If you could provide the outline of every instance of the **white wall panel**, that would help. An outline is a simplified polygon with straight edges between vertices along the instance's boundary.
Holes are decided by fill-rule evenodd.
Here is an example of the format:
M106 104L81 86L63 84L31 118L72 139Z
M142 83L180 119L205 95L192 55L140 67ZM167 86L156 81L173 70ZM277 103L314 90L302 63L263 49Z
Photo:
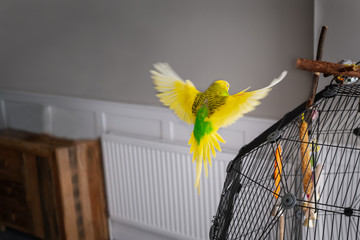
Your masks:
M51 116L52 120L51 125L51 133L57 136L67 137L72 138L96 138L96 117L95 112L69 109L57 107L51 107Z
M155 120L153 119L146 119L137 117L127 116L115 114L105 114L106 132L111 132L121 134L152 137L161 138L162 134L162 128L160 119Z
M34 132L39 133L44 131L44 125L45 121L44 116L44 106L39 104L33 103L29 103L13 101L4 101L5 112L6 112L3 122L6 122L7 127L13 128L30 131Z
M193 128L193 126L182 122L180 120L176 120L171 122L172 132L174 141L186 143L187 144L190 138Z
M192 126L180 121L172 111L164 107L159 107L91 100L29 93L0 90L1 113L0 120L0 128L10 127L17 128L34 132L42 132L59 136L73 138L93 138L101 136L104 133L115 133L119 135L134 136L139 138L156 139L167 142L174 142L187 145L192 130ZM244 144L248 143L259 134L276 121L265 119L242 117L238 122L227 128L220 130L220 134L225 138L227 144L222 144L223 148L233 153L238 151Z
M232 128L227 128L221 129L220 128L219 133L223 138L226 142L227 143L220 143L222 147L222 148L227 149L235 149L233 150L240 149L245 143L245 133L243 130L239 130L234 127Z

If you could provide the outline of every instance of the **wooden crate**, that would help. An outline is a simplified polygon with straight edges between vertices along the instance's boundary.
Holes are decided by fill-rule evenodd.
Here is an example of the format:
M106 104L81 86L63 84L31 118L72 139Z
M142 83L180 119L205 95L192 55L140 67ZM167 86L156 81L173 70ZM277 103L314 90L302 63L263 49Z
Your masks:
M92 140L76 141L14 130L0 130L0 225L14 228L44 239L109 239L104 182L100 143L99 140Z

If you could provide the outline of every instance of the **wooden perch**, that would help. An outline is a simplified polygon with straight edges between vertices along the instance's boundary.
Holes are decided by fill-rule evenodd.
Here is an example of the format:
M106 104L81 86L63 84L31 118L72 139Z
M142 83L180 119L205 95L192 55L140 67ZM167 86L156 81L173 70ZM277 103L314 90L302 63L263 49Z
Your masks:
M318 61L322 60L323 50L324 46L324 42L326 34L328 27L326 26L322 26L319 39L317 52L316 59ZM312 88L310 96L308 100L307 101L306 107L308 107L312 105L314 101L317 90L319 78L319 76L318 72L317 72L313 74Z
M319 72L330 75L342 76L359 77L360 79L360 68L356 65L345 65L337 63L326 62L322 61L318 61L303 59L299 58L296 63L296 68L299 69L309 71L316 73L320 73Z

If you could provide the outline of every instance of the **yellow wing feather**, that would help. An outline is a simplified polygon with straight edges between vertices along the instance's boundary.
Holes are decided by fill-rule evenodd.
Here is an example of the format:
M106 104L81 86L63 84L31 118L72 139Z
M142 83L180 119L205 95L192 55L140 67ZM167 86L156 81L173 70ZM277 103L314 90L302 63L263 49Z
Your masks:
M167 106L174 111L179 118L189 124L194 124L196 116L192 112L192 106L195 99L198 93L200 93L196 88L193 83L189 80L184 81L177 75L167 63L159 63L154 65L154 66L157 71L150 71L155 84L155 88L159 93L157 95L162 103Z
M278 83L286 76L287 72L285 70L279 77L274 79L267 87L254 91L246 92L247 89L240 92L234 95L229 95L231 96L226 97L225 104L220 106L209 119L216 127L226 127L234 123L238 119L244 115L244 114L254 110L256 106L260 104L260 100L267 96L267 94L271 91L271 87L272 87Z

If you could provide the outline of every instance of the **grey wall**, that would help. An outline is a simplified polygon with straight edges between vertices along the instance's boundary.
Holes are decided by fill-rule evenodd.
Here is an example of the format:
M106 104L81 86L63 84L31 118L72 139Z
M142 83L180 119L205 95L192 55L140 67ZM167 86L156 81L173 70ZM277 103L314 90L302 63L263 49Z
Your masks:
M359 45L360 39L360 33L358 24L359 20L360 1L352 0L315 0L315 21L314 25L315 35L314 44L316 49L321 27L326 24L328 27L326 38L324 44L323 61L337 62L343 59L350 59L354 61L360 61L360 49ZM320 91L326 85L330 83L331 78L326 78L320 77L319 87Z
M198 1L184 0L180 1L158 0L86 1L72 2L1 0L0 5L1 68L0 75L0 88L4 89L97 99L139 104L160 105L155 95L149 73L153 63L160 61L169 62L181 77L193 80L199 90L204 90L213 80L226 79L231 83L230 93L234 93L250 86L255 89L265 86L284 69L290 71L285 81L278 85L256 110L247 116L252 116L278 119L307 98L310 90L311 74L294 69L295 62L298 57L312 58L313 48L313 0L286 0L222 1L208 0Z

